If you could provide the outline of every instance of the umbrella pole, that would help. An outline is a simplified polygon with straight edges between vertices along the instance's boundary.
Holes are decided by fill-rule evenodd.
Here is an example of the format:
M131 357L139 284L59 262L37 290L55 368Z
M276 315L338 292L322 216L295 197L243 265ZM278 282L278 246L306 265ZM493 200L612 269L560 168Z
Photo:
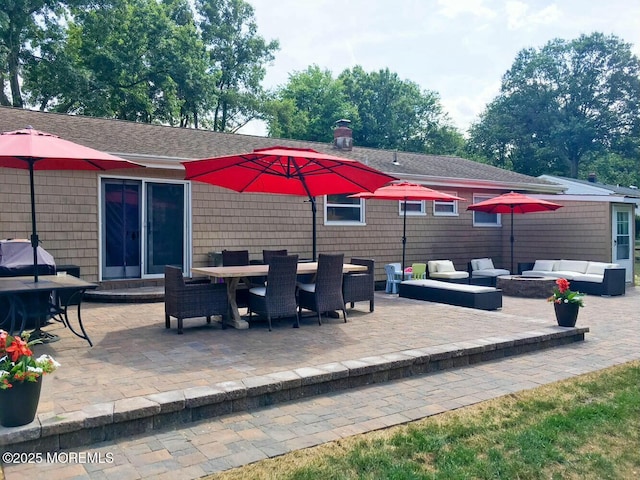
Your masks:
M316 231L317 230L316 225L316 219L317 213L316 202L315 197L310 197L312 208L312 233L313 237L312 246L312 259L314 262L317 261Z
M404 200L403 209L404 209L403 216L403 227L402 248L403 248L402 253L402 267L401 265L402 273L402 281L404 281L405 277L405 263L406 241L406 199Z
M510 238L511 250L511 273L513 276L514 272L513 268L514 264L514 243L513 222L513 218L514 220L513 213L513 207L511 207L511 234Z
M35 198L34 177L34 161L29 159L30 188L31 206L32 234L31 237L31 243L33 251L34 280L34 282L38 282L38 274L37 251L39 241L36 228Z

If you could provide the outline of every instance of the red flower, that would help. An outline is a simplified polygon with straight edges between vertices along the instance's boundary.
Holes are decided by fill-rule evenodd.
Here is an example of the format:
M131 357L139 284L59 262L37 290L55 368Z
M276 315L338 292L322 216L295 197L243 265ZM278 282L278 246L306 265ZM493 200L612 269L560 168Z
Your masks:
M26 342L19 337L14 337L14 338L10 345L5 348L6 352L11 358L12 362L16 362L23 356L32 356L32 352L29 348Z
M559 279L555 281L561 294L564 294L569 288L569 284L570 284L566 279L562 278Z

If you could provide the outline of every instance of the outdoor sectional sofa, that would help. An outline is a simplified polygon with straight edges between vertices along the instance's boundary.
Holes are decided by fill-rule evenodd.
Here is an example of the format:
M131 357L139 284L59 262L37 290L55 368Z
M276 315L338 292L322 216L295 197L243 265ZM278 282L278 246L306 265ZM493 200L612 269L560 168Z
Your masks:
M572 290L587 294L612 296L625 294L625 269L614 263L573 260L537 260L532 264L519 264L523 276L543 276L559 278L565 278L570 281Z

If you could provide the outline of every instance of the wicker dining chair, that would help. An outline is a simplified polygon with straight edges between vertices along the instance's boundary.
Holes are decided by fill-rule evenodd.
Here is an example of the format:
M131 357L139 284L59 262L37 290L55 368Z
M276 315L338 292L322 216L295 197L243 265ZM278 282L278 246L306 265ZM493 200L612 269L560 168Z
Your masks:
M222 266L240 266L249 265L249 250L222 250Z
M165 266L165 328L170 329L170 316L177 319L178 334L183 334L183 322L184 318L206 317L207 323L211 323L211 315L222 315L222 327L225 329L224 316L228 315L229 309L226 286L222 284L210 283L186 283L181 268L172 266Z
M342 290L344 254L320 254L318 257L318 266L316 280L314 284L298 283L298 299L299 313L303 308L305 309L317 312L319 325L321 325L321 314L338 310L343 311L344 322L347 322L347 315Z
M297 309L296 288L298 255L275 255L270 259L266 286L254 287L249 290L249 303L248 310L250 322L253 312L266 315L270 332L272 329L272 318L287 317L296 317L295 327L299 327L299 313Z
M343 293L345 304L349 303L351 308L354 308L354 303L360 301L369 301L369 308L370 312L374 312L374 301L375 281L374 274L375 263L373 259L351 258L350 263L353 264L367 266L367 272L355 272L345 273L343 277Z
M284 256L288 255L288 250L284 249L280 249L282 250L263 250L263 260L264 264L268 265L270 261L273 256Z

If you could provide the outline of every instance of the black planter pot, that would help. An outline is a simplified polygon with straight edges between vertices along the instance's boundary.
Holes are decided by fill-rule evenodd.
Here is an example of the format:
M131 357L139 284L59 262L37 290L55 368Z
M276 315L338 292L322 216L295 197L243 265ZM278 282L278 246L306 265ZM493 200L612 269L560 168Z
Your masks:
M576 323L579 310L579 305L575 303L554 303L554 308L557 321L558 325L564 327L574 327Z
M13 387L8 389L0 389L0 425L7 427L15 427L28 424L34 420L39 403L42 381L42 375L34 382L13 382Z

